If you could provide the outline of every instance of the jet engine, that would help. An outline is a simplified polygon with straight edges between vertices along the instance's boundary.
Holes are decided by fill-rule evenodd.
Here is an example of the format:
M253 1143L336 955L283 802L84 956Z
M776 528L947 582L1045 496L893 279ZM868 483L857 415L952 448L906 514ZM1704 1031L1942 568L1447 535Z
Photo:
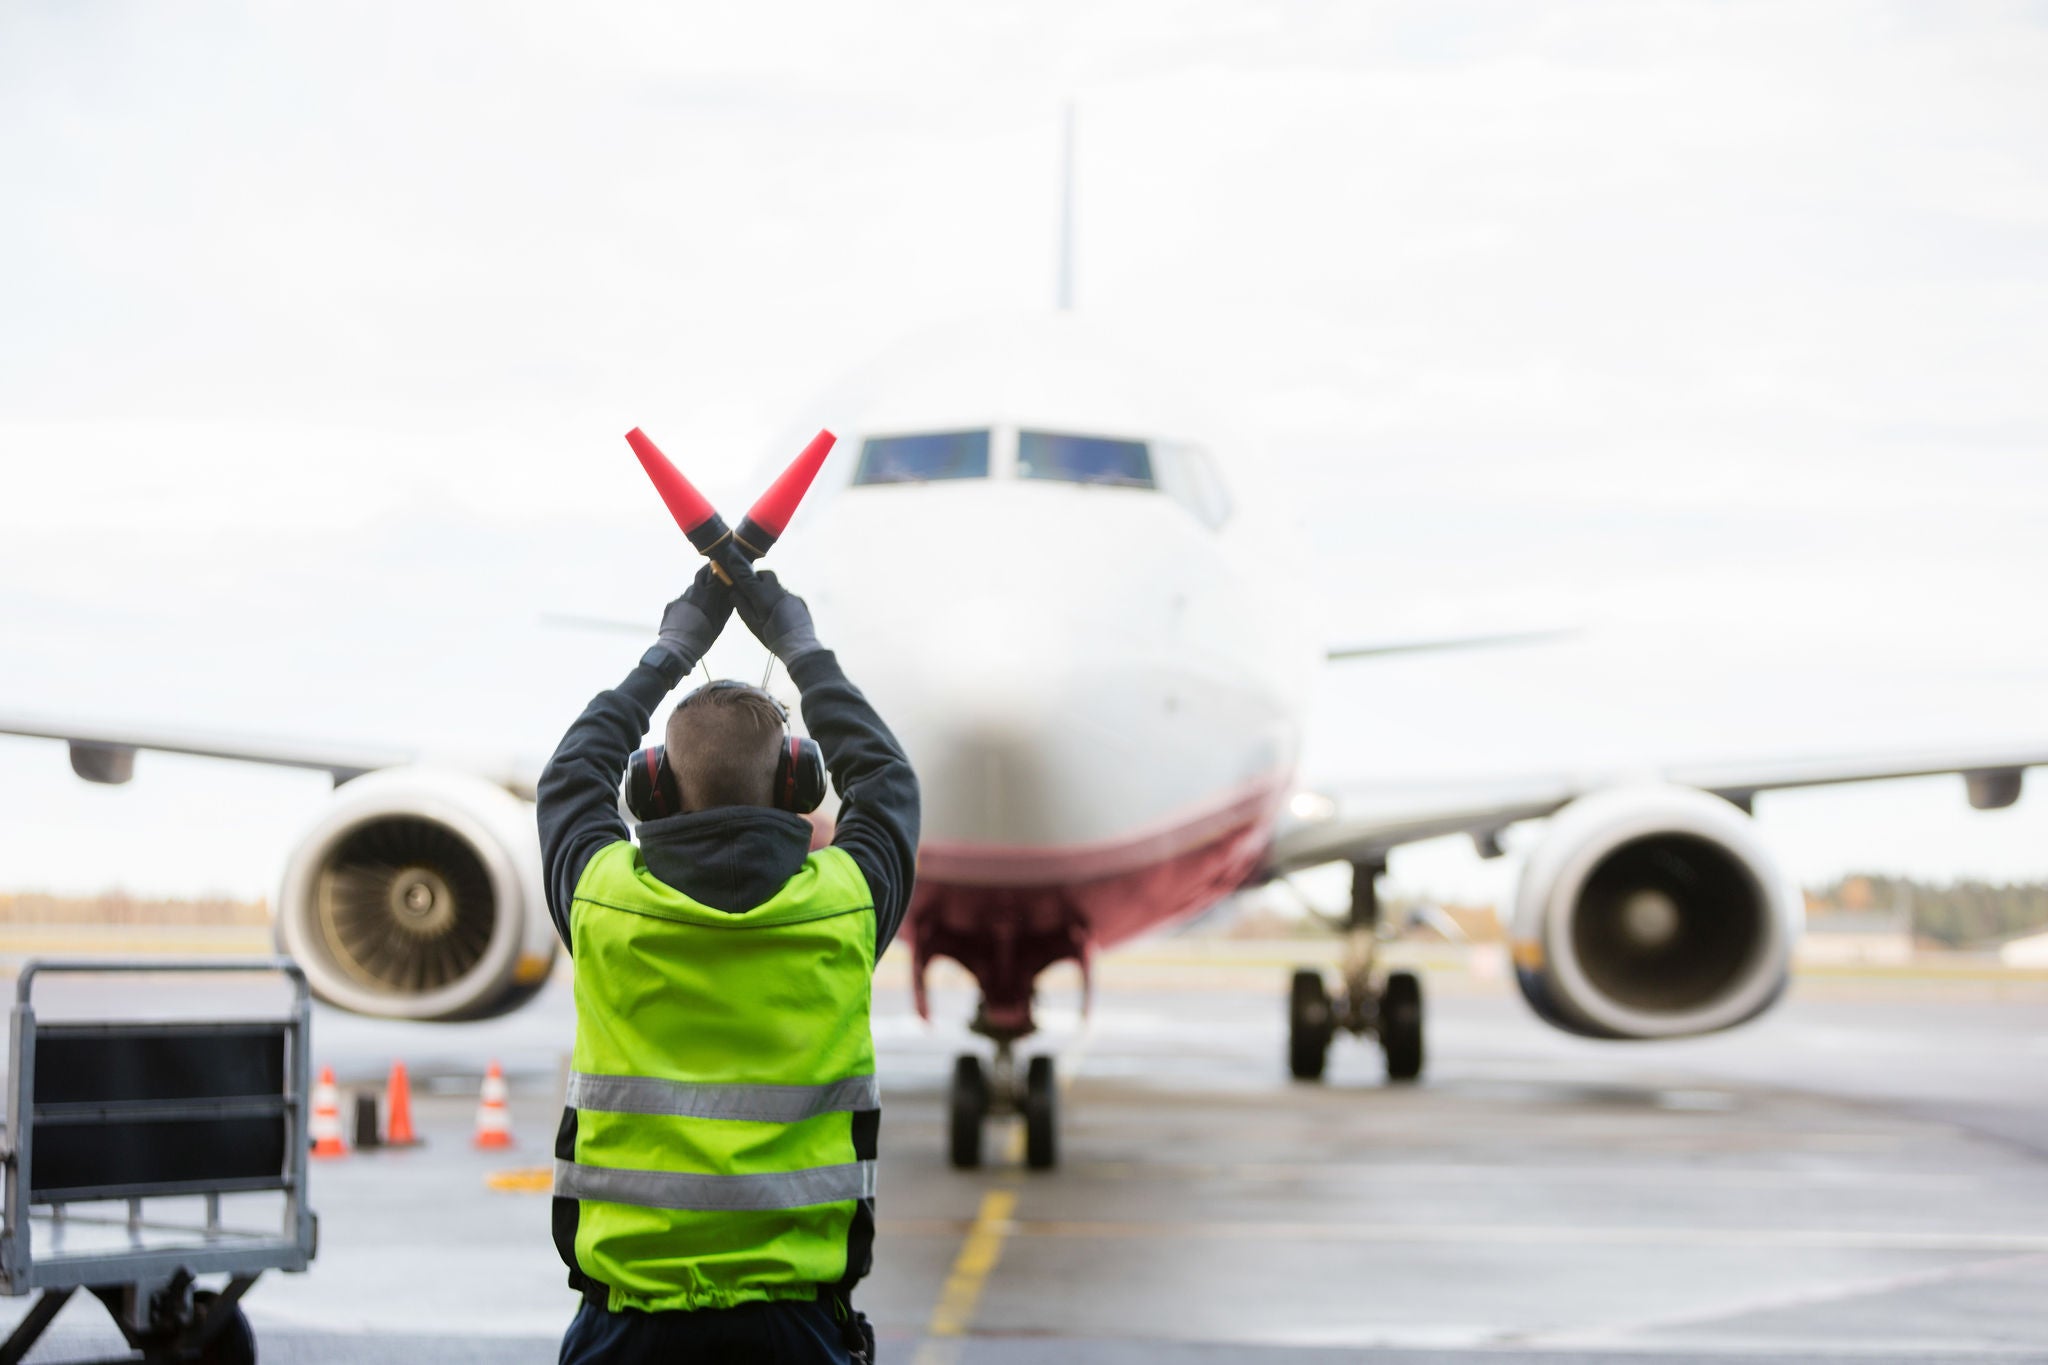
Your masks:
M1531 1005L1549 1023L1584 1036L1635 1039L1666 1038L1707 1033L1745 1022L1775 1002L1788 980L1791 951L1803 927L1803 900L1758 838L1752 820L1733 804L1703 791L1662 785L1615 788L1576 800L1555 815L1519 879L1510 932L1518 983Z
M349 782L295 849L286 867L278 902L277 931L281 949L297 961L320 998L355 1013L417 1020L475 1019L504 1013L525 1002L546 980L557 940L545 907L533 806L480 777L450 771L412 767L378 771Z

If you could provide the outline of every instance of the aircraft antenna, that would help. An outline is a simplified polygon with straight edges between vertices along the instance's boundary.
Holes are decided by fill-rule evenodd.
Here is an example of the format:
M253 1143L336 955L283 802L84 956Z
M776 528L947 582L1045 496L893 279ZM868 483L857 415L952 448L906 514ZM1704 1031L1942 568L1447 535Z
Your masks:
M1061 312L1073 312L1074 153L1075 149L1075 110L1073 100L1068 100L1063 107L1059 246L1056 309Z

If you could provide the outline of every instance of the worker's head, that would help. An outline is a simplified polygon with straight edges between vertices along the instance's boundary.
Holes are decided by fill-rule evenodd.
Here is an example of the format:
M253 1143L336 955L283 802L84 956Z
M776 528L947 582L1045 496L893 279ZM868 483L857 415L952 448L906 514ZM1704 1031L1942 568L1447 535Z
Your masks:
M729 806L776 806L775 782L784 742L785 714L780 704L765 691L737 681L721 681L703 686L684 698L671 714L665 729L666 754L683 812L694 812Z

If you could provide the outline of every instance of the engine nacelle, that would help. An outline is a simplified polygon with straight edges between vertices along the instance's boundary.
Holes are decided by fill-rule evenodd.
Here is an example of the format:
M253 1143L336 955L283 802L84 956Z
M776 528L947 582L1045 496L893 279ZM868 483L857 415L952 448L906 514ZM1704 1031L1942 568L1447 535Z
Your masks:
M507 1012L538 992L552 965L556 939L545 903L533 806L481 778L444 769L404 768L375 772L349 782L291 854L277 904L279 946L299 963L315 993L330 1003L357 1013L415 1020L475 1019Z
M1510 930L1517 979L1527 1000L1548 1023L1585 1036L1639 1039L1681 1037L1720 1030L1751 1019L1778 999L1789 977L1792 950L1803 928L1803 900L1758 838L1752 820L1731 803L1698 790L1653 784L1612 789L1575 800L1555 816L1521 873Z

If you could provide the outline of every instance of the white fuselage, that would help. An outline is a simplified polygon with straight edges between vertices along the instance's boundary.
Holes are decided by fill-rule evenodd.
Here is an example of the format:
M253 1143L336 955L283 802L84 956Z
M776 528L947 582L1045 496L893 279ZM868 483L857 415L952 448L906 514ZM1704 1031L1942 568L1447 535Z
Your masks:
M1126 873L1186 851L1250 809L1268 819L1294 775L1308 690L1321 650L1287 589L1287 548L1228 485L1226 458L1184 412L1124 372L1071 318L980 331L868 385L854 423L839 415L840 448L772 560L811 603L822 635L906 746L921 779L924 817L919 878L986 887L1088 881ZM1143 440L1153 450L1160 487L1142 488L1026 477L1018 449L1024 430ZM921 482L857 483L868 436L963 429L989 431L986 475ZM1192 447L1209 482L1191 491L1177 462Z
M1255 788L1286 784L1298 758L1302 698L1299 641L1257 583L1255 556L1156 493L1124 489L989 482L849 489L792 561L791 579L810 593L821 629L910 752L924 792L924 858L928 871L960 880L995 883L1126 871L1174 842L1172 837Z

